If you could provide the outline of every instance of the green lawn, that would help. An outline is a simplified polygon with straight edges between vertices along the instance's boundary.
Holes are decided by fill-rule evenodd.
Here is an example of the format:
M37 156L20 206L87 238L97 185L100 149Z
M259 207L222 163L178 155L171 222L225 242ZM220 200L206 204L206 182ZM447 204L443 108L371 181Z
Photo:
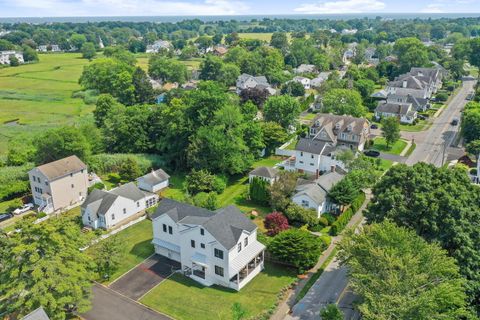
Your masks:
M389 148L387 148L386 140L382 137L378 137L373 140L374 142L374 146L373 144L372 149L382 152L391 154L398 155L402 152L407 145L407 142L403 140L398 140L394 145Z
M416 123L418 124L411 125L405 124L400 124L400 130L402 131L411 132L415 132L424 131L428 129L431 125L431 122L427 120L420 120Z
M80 99L72 99L72 93L80 89L78 81L84 66L90 63L85 59L81 59L80 54L68 53L52 54L39 55L39 63L22 65L17 67L9 67L0 69L0 154L6 152L8 139L16 135L24 133L33 135L55 126L74 123L79 117L90 113L94 107L87 105ZM5 124L12 121L19 121L12 124Z
M231 308L234 303L239 302L247 311L247 316L244 318L250 318L258 315L272 308L277 301L277 297L281 289L289 285L295 281L295 273L280 267L266 263L266 269L256 277L241 290L238 292L218 286L204 287L196 282L180 274L176 274L160 284L139 301L152 308L178 319L206 319L210 320L221 319L232 319Z
M312 120L318 115L314 113L308 113L306 114L301 116L300 119L305 120Z
M242 39L256 39L268 42L270 42L271 38L273 33L238 33L238 36Z
M122 243L125 251L125 255L122 260L117 271L111 276L110 282L119 277L154 253L154 248L151 243L153 236L152 223L150 220L146 219L126 229L121 231L115 235L120 243ZM95 245L86 250L87 254L92 254L95 249Z

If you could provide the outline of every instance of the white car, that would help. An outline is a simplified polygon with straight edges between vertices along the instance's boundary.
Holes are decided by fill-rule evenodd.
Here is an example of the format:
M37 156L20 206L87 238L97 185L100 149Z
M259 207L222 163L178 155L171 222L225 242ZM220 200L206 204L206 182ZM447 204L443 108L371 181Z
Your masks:
M33 209L34 205L31 203L27 203L21 207L14 210L13 213L17 215L24 213Z

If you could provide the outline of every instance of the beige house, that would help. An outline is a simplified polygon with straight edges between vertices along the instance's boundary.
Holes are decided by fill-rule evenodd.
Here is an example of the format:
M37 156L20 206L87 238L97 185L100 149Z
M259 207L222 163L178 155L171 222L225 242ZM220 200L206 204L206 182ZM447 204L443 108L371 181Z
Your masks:
M52 213L59 210L72 207L83 202L87 194L89 184L88 179L87 166L76 156L72 156L36 167L29 171L29 179L34 203L39 207L38 212Z

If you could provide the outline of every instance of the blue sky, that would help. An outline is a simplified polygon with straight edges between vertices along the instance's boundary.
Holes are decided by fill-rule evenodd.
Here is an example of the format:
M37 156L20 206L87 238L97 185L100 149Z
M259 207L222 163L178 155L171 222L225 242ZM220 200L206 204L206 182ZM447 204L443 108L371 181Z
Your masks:
M0 0L0 17L27 17L96 16L152 16L175 15L230 15L257 14L261 15L270 14L327 14L350 13L371 13L375 12L394 13L480 13L480 0L286 0L151 0Z

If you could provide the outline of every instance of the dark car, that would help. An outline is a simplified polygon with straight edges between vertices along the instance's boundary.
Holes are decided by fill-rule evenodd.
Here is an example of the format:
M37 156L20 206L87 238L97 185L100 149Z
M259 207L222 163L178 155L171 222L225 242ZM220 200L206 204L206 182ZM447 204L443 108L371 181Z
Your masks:
M11 214L10 214L0 214L0 222L7 220L13 217L12 216Z
M378 125L377 124L373 124L369 127L372 129L378 129Z
M455 119L452 120L451 123L452 126L457 126L459 122L459 120L455 118Z
M369 157L373 157L375 158L379 156L380 154L380 152L373 150L367 150L369 151L365 151L364 154Z

